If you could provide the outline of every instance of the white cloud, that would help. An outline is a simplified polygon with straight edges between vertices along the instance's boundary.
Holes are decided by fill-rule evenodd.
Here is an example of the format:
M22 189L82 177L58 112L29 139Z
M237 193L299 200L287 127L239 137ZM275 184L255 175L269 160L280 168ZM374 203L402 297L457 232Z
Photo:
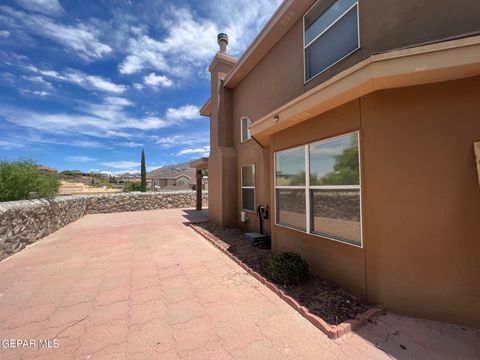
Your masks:
M47 77L61 81L72 83L87 89L93 89L116 94L121 94L127 89L126 85L117 84L105 78L99 76L86 74L80 71L72 69L69 69L61 73L53 70L41 70L32 65L31 65L26 68L33 72L40 74L45 77Z
M216 39L218 32L226 32L229 36L229 53L239 57L277 7L281 0L253 0L235 1L214 0L201 3L202 14L187 7L165 6L158 18L159 24L167 34L161 39L154 39L148 32L147 28L137 28L136 33L131 32L127 42L126 55L119 67L119 71L124 74L134 74L146 69L156 70L166 73L171 77L187 78L193 74L200 74L207 75L206 68L218 49ZM216 15L210 19L202 15L203 13Z
M20 141L13 141L9 139L0 139L0 148L7 150L14 149L22 148L25 147L25 143Z
M171 87L173 84L172 79L171 81L168 77L161 75L157 75L153 72L148 75L144 77L144 84L151 87L155 88L162 87Z
M112 48L100 40L101 32L97 27L79 22L74 25L66 25L59 23L48 17L38 14L30 14L22 11L18 11L6 6L0 6L0 11L8 15L11 21L16 21L24 31L36 36L42 36L62 45L66 48L71 50L84 59L89 60L99 59L112 52Z
M113 161L111 162L106 162L100 163L103 165L110 168L119 169L124 171L136 169L136 168L140 167L140 161Z
M49 95L49 93L45 91L42 91L34 90L25 89L21 91L23 92L23 93L35 96L44 97Z
M187 105L177 108L168 108L166 112L166 117L173 120L188 120L198 118L200 117L199 113L199 109L197 106L191 105Z
M89 140L74 140L68 143L68 144L76 147L85 148L103 148L107 147L103 144L97 141Z
M23 76L24 79L34 83L36 83L44 87L51 89L53 88L52 84L44 79L42 76Z
M143 147L143 144L141 143L130 141L132 142L128 142L118 143L119 146L129 147L130 148Z
M3 31L0 31L0 37L7 38L10 36L10 32L5 30L1 30Z
M153 136L151 138L155 143L160 145L164 148L168 148L180 145L183 146L192 146L205 145L209 143L209 133L196 133L198 134L186 135L175 135L163 137Z
M192 155L204 156L208 156L210 152L210 146L208 145L206 146L205 146L197 148L189 148L181 150L178 154L179 156Z
M125 60L119 65L119 69L120 73L125 74L131 74L136 73L143 69L145 60L142 60L147 58L149 57L153 57L154 59L154 56L145 56L149 54L143 54L143 59L142 58L141 56L137 55L131 55L127 56Z
M130 139L139 132L153 130L175 126L199 117L198 115L193 116L192 105L187 105L177 109L173 108L168 109L164 117L152 115L141 117L133 117L125 111L126 104L112 104L112 98L108 98L100 103L91 103L83 102L76 112L72 113L62 112L43 112L13 107L8 105L0 106L0 116L9 122L17 125L44 133L60 135L80 135L107 138L120 137Z
M66 158L67 160L77 162L91 162L96 160L97 159L87 156L77 155L79 156L70 156Z
M42 13L46 15L58 15L63 13L63 9L61 5L58 0L15 0L19 5L28 10Z
M133 87L138 90L142 90L144 87L145 86L139 83L134 83Z
M112 82L99 76L88 75L84 77L85 81L95 88L103 91L115 93L122 93L126 90L126 86L124 85L119 85Z
M104 144L94 140L80 139L75 139L61 138L53 136L49 134L45 136L36 129L30 130L25 128L25 131L18 132L9 134L8 137L4 137L3 140L12 143L16 143L22 147L31 145L38 149L38 146L43 144L64 145L81 148L97 149L100 148L106 148L108 147Z
M132 106L135 104L129 100L125 98L119 97L107 97L105 100L106 103L113 105L121 106L124 107L128 106Z

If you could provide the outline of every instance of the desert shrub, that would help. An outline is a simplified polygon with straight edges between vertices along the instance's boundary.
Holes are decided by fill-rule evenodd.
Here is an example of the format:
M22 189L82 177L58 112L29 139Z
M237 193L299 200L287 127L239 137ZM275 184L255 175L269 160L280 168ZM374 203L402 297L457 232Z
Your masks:
M140 182L126 181L125 181L123 185L123 191L126 192L137 192L141 191L141 184Z
M308 265L304 259L298 254L291 252L281 252L271 258L269 265L269 269L271 278L275 281L281 284L296 284L303 280L308 272Z
M21 158L13 161L0 160L0 201L11 201L38 198L42 198L55 196L58 192L59 186L59 181L56 174L47 174L40 172L36 164L33 160Z

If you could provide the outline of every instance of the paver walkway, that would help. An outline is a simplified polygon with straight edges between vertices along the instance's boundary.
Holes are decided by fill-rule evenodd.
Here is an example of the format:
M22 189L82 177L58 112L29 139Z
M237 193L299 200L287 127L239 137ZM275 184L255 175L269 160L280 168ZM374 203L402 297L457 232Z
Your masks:
M378 323L369 325L357 333L332 341L241 268L181 222L203 218L180 210L160 210L145 212L89 215L53 234L0 264L0 339L58 339L57 349L37 348L6 348L9 344L2 340L0 359L233 359L436 359L477 358L480 354L479 331L471 329L392 315L379 318Z

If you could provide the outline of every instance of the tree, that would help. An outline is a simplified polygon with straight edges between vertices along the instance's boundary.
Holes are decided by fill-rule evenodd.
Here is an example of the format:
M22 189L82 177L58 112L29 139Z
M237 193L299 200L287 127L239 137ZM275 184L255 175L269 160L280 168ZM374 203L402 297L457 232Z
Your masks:
M342 154L336 156L334 165L333 166L333 171L326 174L320 178L316 178L316 174L312 176L311 183L315 185L355 185L359 184L359 161L358 142L357 137L352 139L351 146L343 150Z
M0 161L0 201L11 201L38 198L50 197L54 196L58 193L59 185L59 181L56 174L49 174L39 171L37 163L30 159L21 158L13 161Z
M141 158L141 192L146 192L147 183L146 178L146 166L144 149L142 149Z

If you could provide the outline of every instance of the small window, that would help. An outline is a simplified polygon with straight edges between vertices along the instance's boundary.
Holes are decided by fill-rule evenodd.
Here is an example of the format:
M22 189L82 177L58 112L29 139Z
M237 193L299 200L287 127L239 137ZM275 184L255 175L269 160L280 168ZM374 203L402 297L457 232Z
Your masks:
M255 165L249 165L241 167L241 182L242 210L248 211L255 212Z
M249 127L251 123L251 121L249 118L243 117L241 119L241 142L244 142L250 139L251 138L250 131Z
M359 48L358 2L358 0L333 0L323 1L317 2L308 12L304 18L304 33L305 79L306 81L324 71L351 53Z

